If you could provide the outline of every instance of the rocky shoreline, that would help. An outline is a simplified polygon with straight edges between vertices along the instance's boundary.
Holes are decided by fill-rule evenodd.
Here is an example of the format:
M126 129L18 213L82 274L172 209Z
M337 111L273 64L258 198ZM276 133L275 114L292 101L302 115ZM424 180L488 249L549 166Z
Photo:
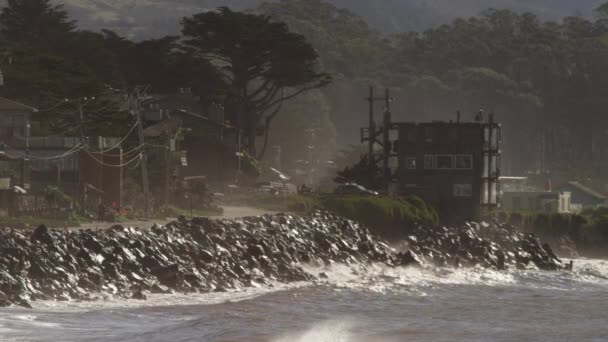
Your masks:
M100 232L88 231L71 232L51 230L41 226L32 231L6 229L0 230L0 306L16 305L30 307L33 300L94 300L106 295L145 300L148 293L199 293L218 292L266 284L270 281L284 282L311 281L318 277L304 271L300 265L307 264L317 265L383 263L390 267L422 263L426 260L442 266L447 265L468 266L479 265L502 269L510 266L522 268L532 266L547 270L563 269L561 262L552 253L550 247L541 245L534 237L508 230L506 226L472 224L454 229L427 227L417 227L399 253L374 237L367 228L355 222L323 212L304 217L282 214L231 220L210 220L205 218L181 219L163 226L156 225L146 230L117 226Z
M398 257L402 264L419 263L423 260L430 262L438 266L467 267L474 267L478 266L502 270L510 268L523 269L535 269L547 271L553 271L571 268L571 265L564 265L560 259L556 256L549 244L542 244L538 238L531 234L519 232L515 226L495 221L491 223L470 223L457 227L439 227L417 226L406 239L400 249L407 250L404 254L399 252Z

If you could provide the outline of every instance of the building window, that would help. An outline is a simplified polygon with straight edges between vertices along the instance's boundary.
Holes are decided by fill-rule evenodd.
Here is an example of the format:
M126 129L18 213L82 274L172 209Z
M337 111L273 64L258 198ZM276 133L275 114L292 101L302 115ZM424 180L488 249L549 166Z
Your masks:
M472 185L470 184L454 184L454 197L463 198L471 198L472 196Z
M433 155L425 155L425 164L424 168L427 170L432 170L436 168L435 160L435 156Z
M453 167L453 156L449 155L437 155L436 157L436 161L435 163L436 169L452 169Z
M406 160L407 169L413 170L417 168L416 158L414 157L408 157Z
M469 170L473 169L473 159L472 155L456 155L454 158L454 168L456 169L465 170Z

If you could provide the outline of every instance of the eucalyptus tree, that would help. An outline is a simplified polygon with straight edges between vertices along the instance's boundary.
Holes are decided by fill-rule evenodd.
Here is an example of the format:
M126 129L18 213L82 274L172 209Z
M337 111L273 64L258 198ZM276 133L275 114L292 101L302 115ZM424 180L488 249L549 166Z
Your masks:
M0 34L7 40L36 47L43 47L47 49L55 49L59 47L58 43L65 42L64 38L75 30L76 26L74 21L69 20L68 15L62 5L53 5L50 0L8 0L6 5L0 13Z
M224 94L223 100L227 111L225 116L234 122L245 133L247 148L250 155L256 156L256 136L267 134L272 121L280 111L283 102L294 98L310 90L323 87L331 81L330 75L319 71L317 51L309 44L304 36L289 31L286 24L272 21L269 16L237 12L221 6L217 11L204 12L183 19L181 46L193 56L204 62L210 61L223 78Z

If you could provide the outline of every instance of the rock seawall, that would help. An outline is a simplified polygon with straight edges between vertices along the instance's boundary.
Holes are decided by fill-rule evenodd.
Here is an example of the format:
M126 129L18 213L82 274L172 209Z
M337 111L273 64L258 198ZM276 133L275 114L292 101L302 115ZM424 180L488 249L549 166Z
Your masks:
M146 230L116 226L100 232L89 231L69 232L48 229L42 225L33 231L5 229L0 231L0 306L15 305L30 307L31 300L94 300L100 296L111 295L144 300L148 293L162 293L181 292L186 293L217 292L265 284L272 280L286 283L313 280L317 277L301 269L301 264L328 265L336 262L348 264L383 263L389 266L420 264L429 261L441 266L482 266L503 269L511 266L522 268L532 266L546 270L557 270L563 267L548 245L543 245L533 236L515 232L511 227L498 224L469 224L458 228L417 227L398 253L384 242L376 240L367 228L355 222L323 212L319 212L309 216L278 215L216 221L203 218L183 219L164 226L154 226Z
M541 244L540 240L534 235L520 232L514 226L497 221L490 223L468 223L459 227L452 228L419 226L415 227L400 249L408 251L397 255L402 264L419 263L422 258L439 266L470 267L479 266L500 269L512 268L523 269L538 269L548 271L554 271L566 268L552 250L548 244Z
M32 300L92 300L103 294L117 295L127 298L146 299L146 292L157 293L183 292L188 293L222 291L267 283L269 279L285 282L306 281L316 278L299 267L303 263L321 264L381 262L392 264L393 251L385 244L375 240L366 228L354 222L326 213L317 213L307 217L280 215L216 221L203 218L183 219L164 226L156 226L145 230L116 226L108 230L96 232L91 231L69 232L48 229L42 226L33 231L5 230L0 231L0 306L13 304L29 307Z

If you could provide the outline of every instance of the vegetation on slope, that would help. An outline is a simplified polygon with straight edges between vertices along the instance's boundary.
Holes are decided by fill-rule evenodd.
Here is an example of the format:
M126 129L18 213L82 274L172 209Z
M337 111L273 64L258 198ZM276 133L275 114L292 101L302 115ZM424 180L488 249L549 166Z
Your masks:
M261 194L232 197L229 203L233 205L248 205L279 212L285 212L308 213L315 210L325 210L362 223L373 228L375 232L388 236L395 236L396 232L404 232L415 223L430 224L437 224L439 220L437 212L418 197L352 196L323 195L311 196L292 195L278 196Z

